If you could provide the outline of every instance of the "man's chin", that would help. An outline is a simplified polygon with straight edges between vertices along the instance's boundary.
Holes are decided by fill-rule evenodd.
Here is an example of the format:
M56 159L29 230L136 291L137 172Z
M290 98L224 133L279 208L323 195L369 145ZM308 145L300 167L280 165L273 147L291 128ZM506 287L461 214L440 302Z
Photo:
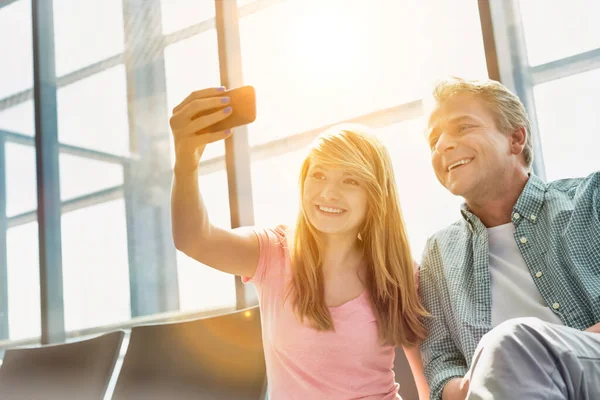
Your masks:
M464 181L457 180L453 180L448 182L447 181L446 187L453 195L463 197L464 195L468 190L467 191L467 186Z

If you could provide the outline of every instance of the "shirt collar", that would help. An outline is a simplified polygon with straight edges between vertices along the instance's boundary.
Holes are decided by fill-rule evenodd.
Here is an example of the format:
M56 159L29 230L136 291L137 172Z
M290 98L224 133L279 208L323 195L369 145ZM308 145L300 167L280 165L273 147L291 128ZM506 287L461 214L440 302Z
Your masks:
M534 224L537 220L539 212L544 202L547 189L547 184L535 175L530 174L527 182L513 209L512 218L513 223L518 226L521 220L525 218L531 220ZM478 217L472 213L465 202L461 206L461 215L467 223L471 231L478 230L484 226Z

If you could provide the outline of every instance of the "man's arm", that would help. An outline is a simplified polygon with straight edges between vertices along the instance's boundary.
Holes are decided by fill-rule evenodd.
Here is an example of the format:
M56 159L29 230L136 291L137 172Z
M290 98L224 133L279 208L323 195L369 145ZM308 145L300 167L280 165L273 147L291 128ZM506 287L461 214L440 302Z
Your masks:
M452 340L449 329L444 317L442 291L439 286L444 278L442 271L436 271L431 266L431 247L428 240L420 271L420 294L422 303L431 316L424 319L427 332L427 336L421 344L421 351L424 367L424 373L431 391L431 399L440 400L446 384L453 378L462 378L468 371L465 359ZM458 393L453 394L455 384L451 384L444 395L444 400L448 399L461 398Z
M599 171L594 174L594 175L596 182L596 187L594 200L594 208L596 212L596 217L600 223L600 171Z

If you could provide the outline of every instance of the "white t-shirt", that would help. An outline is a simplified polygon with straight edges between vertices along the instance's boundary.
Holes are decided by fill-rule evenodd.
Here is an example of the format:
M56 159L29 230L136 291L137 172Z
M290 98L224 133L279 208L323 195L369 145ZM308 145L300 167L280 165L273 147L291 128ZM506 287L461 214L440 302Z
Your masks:
M489 261L491 281L492 305L492 325L495 326L509 319L521 317L536 317L544 321L556 324L564 325L559 316L548 306L537 288L531 275L515 241L514 235L515 227L511 222L497 227L487 228L489 247Z

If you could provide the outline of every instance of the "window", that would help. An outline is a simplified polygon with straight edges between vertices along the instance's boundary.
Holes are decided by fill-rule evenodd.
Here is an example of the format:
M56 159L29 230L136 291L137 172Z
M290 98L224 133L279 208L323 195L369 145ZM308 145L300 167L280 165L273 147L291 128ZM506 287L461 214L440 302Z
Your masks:
M6 162L7 197L6 206L6 213L9 218L23 213L35 211L37 208L37 197L35 157L35 151L33 146L26 146L8 142L5 144Z
M123 0L107 0L88 2L73 0L53 0L54 14L54 35L55 45L56 75L59 77L80 69L89 65L119 54L124 50L123 10ZM94 97L100 92L89 92L86 97Z
M597 23L596 16L600 14L600 3L587 0L575 0L568 3L556 2L549 2L541 0L520 0L519 4L525 37L529 63L533 66L545 63L594 49L600 47L600 27Z
M0 75L2 78L0 86L0 99L27 89L31 88L33 83L33 76L32 72L33 66L31 34L32 36L31 15L31 2L26 0L19 0L7 6L0 8L0 54L4 55L3 60L0 64Z
M170 118L173 109L185 99L191 92L205 88L220 86L220 78L217 41L216 31L212 29L181 41L165 48L165 63L167 88L168 114ZM224 144L220 142L207 146L202 159L205 160L224 155ZM171 155L172 165L175 161L174 150L171 145Z
M65 330L70 331L112 324L130 319L130 303L127 238L124 199L117 199L63 214L62 219L62 257Z
M446 2L388 1L372 2L360 0L327 2L288 0L250 14L240 21L244 81L257 89L257 121L249 126L249 141L252 146L252 183L255 224L263 226L294 223L299 207L298 177L300 164L305 154L304 146L328 125L349 120L373 126L388 148L393 159L401 202L415 259L419 259L427 237L458 218L461 199L452 196L437 181L431 168L429 150L424 136L423 116L402 116L407 103L417 102L430 92L434 79L451 74L465 76L475 79L487 77L487 73L478 10L476 2Z
M64 201L69 200L103 190L117 187L123 184L123 166L67 154L61 154L59 159L60 165L61 183L60 187L61 193L61 199Z
M123 65L119 65L59 89L57 93L58 111L58 136L61 143L82 147L105 152L124 155L129 153L129 133L127 106L125 70Z
M38 235L38 227L37 222L31 222L7 229L7 247L8 307L9 339L14 340L40 337L41 332L40 295L40 281Z
M34 110L34 105L32 100L28 100L19 104L10 106L10 107L0 111L0 130L5 130L29 136L34 136L35 129Z
M599 144L596 133L600 125L595 106L600 86L600 67L598 60L600 45L600 29L594 17L600 10L599 3L582 0L562 4L532 0L520 0L515 10L516 15L507 14L504 22L500 19L498 28L505 28L511 37L524 37L528 59L519 61L521 50L508 47L509 53L499 58L499 63L515 59L526 66L521 70L513 70L516 92L526 94L523 98L531 119L537 122L537 131L532 132L538 145L534 161L535 172L549 180L585 176L599 169L598 157L593 151Z
M235 295L234 276L208 267L188 257L179 251L177 255L180 298L180 310L185 311L201 310L234 306L236 301ZM212 224L224 228L231 228L228 201L227 177L224 168L220 170L199 176L199 186Z
M600 147L600 117L597 111L597 106L600 99L600 68L583 73L574 75L539 85L534 88L535 102L547 180L585 176L600 169L600 163L597 151Z
M161 0L160 5L162 24L162 33L169 34L189 27L205 20L212 19L215 15L214 1L182 0Z

